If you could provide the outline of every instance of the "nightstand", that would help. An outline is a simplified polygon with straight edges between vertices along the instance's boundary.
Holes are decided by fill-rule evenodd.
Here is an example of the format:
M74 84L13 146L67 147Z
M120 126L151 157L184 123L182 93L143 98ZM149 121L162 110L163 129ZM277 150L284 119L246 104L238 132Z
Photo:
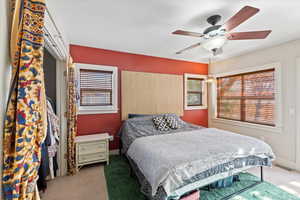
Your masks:
M76 164L77 170L84 165L96 163L105 162L109 165L109 141L110 137L109 134L105 133L100 133L102 134L97 134L81 136L77 136L75 139L76 149Z

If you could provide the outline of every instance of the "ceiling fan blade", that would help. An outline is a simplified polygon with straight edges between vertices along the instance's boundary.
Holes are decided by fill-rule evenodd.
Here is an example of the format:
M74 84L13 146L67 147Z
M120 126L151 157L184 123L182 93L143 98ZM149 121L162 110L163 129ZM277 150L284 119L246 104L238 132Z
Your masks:
M202 33L192 32L180 30L175 30L177 31L172 32L172 34L175 34L187 36L200 37L204 36Z
M259 39L265 39L271 32L271 30L264 30L266 31L261 31L245 32L239 32L229 33L228 35L228 39L231 40L242 40Z
M233 29L251 17L256 14L259 10L260 9L249 6L245 6L237 13L226 22L222 27L229 31Z
M219 48L214 51L213 52L214 57L215 56L219 55L223 53L223 48L221 48L223 47Z
M185 51L195 48L201 45L201 43L197 43L193 45L192 45L177 52L176 53L176 54L180 54L184 52Z

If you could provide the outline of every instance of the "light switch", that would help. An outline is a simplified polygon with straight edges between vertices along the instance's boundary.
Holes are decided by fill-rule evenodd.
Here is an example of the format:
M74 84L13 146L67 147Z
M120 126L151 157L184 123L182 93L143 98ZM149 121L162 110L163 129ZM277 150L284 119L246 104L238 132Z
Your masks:
M295 114L295 108L290 108L289 110L289 114L290 116L294 116Z

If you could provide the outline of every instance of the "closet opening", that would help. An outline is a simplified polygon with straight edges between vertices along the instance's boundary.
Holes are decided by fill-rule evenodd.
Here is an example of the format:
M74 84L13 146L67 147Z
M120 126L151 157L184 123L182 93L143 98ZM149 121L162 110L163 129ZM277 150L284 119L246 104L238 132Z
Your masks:
M57 115L57 109L56 111L57 105L56 107L57 101L57 95L56 70L56 58L53 56L51 54L47 49L48 48L44 48L44 60L43 67L44 71L45 85L46 95L48 100L51 101L53 108L54 111Z
M47 190L47 183L52 180L59 176L60 163L59 160L61 130L60 117L60 113L58 109L58 103L61 101L58 97L57 82L57 60L45 46L44 51L43 66L44 74L45 90L47 98L47 134L45 139L42 145L42 152L41 163L38 174L39 176L38 183L37 181L39 191L44 192Z

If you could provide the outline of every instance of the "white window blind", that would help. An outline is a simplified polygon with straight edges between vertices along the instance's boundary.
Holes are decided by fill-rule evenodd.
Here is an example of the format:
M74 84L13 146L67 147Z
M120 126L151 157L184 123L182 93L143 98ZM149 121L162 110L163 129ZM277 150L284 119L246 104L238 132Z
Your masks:
M112 105L112 91L113 73L110 71L91 70L85 69L80 69L80 106L103 106Z

